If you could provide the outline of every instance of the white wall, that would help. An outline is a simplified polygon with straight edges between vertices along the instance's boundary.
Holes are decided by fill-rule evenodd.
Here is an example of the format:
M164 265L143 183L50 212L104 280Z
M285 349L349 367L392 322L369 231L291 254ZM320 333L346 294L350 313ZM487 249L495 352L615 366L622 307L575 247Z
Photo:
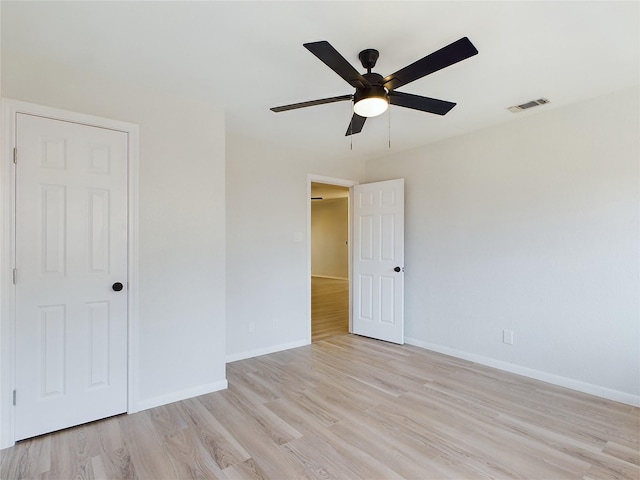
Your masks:
M328 199L311 202L311 217L312 275L341 278L348 279L349 269L349 262L348 255L349 251L347 242L349 229L348 220L348 197Z
M310 329L309 254L307 249L308 207L308 174L360 181L364 175L364 162L353 158L331 159L316 157L313 153L296 151L239 137L227 137L227 356L230 361L307 343ZM294 232L303 234L302 242L294 242Z
M639 91L633 88L564 108L526 113L517 121L367 163L367 181L404 177L406 181L406 334L410 342L561 383L590 392L637 403L640 392L639 249ZM502 329L514 330L514 345L502 343Z
M94 115L136 123L140 126L139 201L139 287L138 408L144 408L225 387L225 137L224 112L209 98L201 98L196 103L187 98L178 98L147 88L84 75L81 70L70 70L42 59L16 58L3 51L2 96Z

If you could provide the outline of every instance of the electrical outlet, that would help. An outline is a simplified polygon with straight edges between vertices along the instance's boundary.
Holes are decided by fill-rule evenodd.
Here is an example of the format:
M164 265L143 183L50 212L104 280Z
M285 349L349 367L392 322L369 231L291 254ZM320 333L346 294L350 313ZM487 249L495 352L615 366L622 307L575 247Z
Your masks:
M254 322L250 322L248 328L249 329L249 333L254 333L255 331L255 324Z
M503 330L503 343L511 345L513 344L513 331L511 330Z
M279 320L276 318L274 318L272 322L273 326L274 329L278 329L279 327Z

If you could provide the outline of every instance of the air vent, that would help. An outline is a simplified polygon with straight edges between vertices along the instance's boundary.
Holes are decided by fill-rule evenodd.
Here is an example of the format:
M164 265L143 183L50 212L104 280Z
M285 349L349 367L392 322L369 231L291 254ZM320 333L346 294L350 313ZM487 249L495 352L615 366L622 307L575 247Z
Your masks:
M539 99L530 101L519 105L508 107L507 108L510 112L515 113L541 105L547 104L551 102L545 98L541 98Z

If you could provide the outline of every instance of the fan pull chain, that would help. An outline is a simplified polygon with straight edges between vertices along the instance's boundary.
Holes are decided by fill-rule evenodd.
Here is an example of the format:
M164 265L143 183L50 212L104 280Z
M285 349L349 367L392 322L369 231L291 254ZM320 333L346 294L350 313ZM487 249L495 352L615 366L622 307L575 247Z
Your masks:
M391 112L391 108L388 108L388 147L390 150L391 146L391 121L390 116Z
M353 101L349 103L349 117L350 121L349 125L350 149L352 152L353 148L353 123L352 119L353 111Z
M350 149L352 152L353 148L353 112L351 107L350 112L350 122L349 126L350 132Z

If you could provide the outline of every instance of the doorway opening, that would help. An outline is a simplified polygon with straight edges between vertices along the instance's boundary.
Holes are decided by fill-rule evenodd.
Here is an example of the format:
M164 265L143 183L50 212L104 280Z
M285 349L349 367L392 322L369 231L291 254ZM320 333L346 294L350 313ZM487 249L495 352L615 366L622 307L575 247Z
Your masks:
M348 334L350 330L350 296L349 199L349 186L311 181L310 186L310 211L311 315L311 341L315 342L336 336Z

